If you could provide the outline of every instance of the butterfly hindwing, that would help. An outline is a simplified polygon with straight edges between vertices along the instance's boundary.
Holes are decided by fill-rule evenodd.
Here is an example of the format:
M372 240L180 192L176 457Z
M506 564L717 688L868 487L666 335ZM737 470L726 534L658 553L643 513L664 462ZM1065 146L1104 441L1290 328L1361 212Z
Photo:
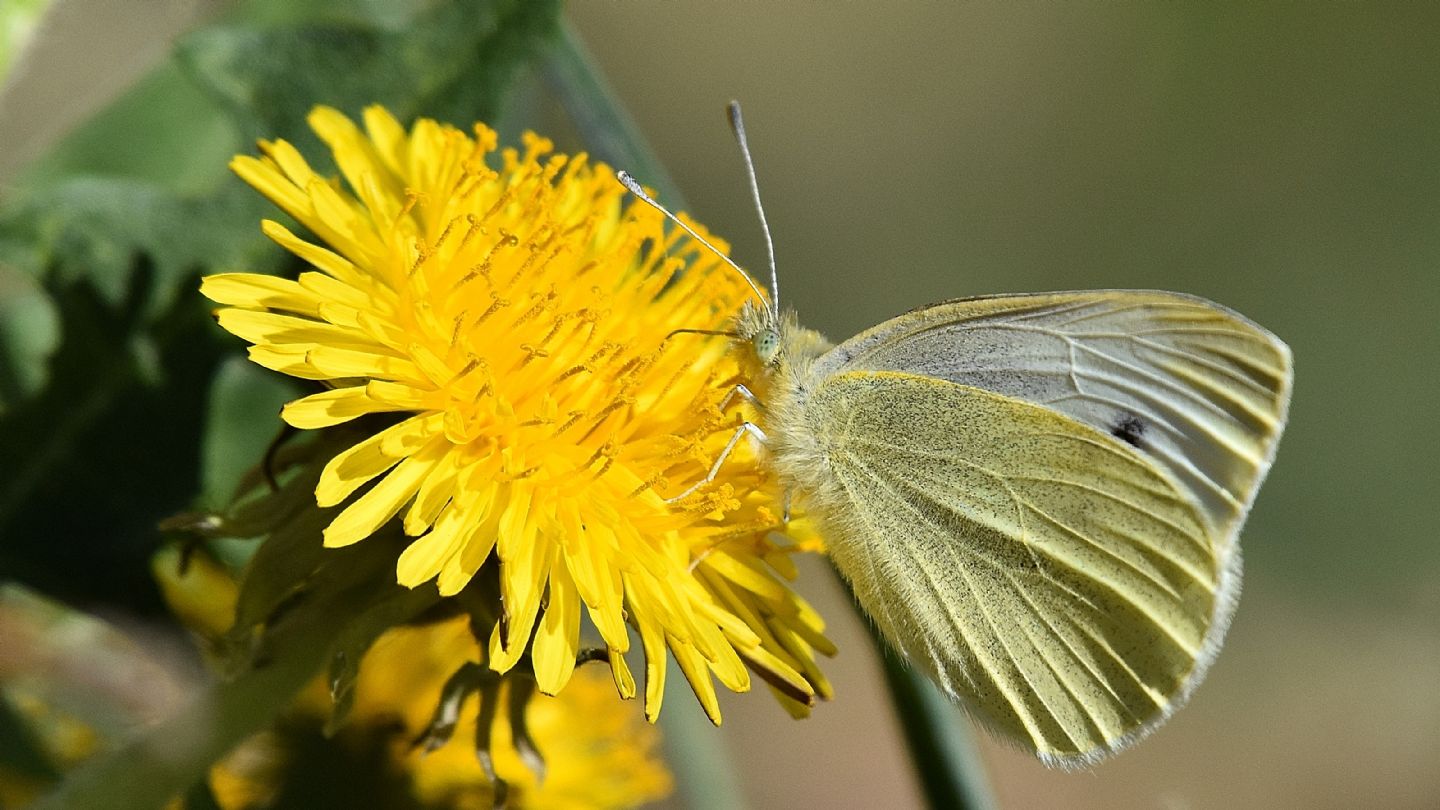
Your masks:
M1231 606L1227 595L1237 571L1228 548L1215 543L1195 502L1175 481L1125 442L1055 410L973 387L907 373L851 371L818 376L792 429L809 433L824 479L801 483L826 535L834 559L875 621L894 645L991 726L1055 763L1081 762L1116 749L1161 720L1184 697L1213 653Z

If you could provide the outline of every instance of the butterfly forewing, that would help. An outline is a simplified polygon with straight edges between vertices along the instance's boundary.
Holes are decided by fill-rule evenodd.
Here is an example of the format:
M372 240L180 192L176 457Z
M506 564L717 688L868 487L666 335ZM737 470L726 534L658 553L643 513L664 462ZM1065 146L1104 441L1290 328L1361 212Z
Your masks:
M1115 749L1160 720L1185 693L1213 651L1214 627L1228 619L1226 597L1229 557L1211 541L1195 501L1132 447L1053 409L963 385L910 374L861 371L818 376L803 409L803 426L827 464L824 479L799 483L810 492L808 507L821 519L835 561L890 641L991 726L1055 763L1080 762Z
M888 321L838 346L819 360L812 374L816 379L846 370L897 370L977 387L1042 405L1069 416L1130 445L1163 465L1204 511L1219 543L1231 543L1270 463L1286 415L1291 377L1289 349L1270 333L1233 312L1203 299L1174 293L1139 291L1088 291L974 298L929 306Z

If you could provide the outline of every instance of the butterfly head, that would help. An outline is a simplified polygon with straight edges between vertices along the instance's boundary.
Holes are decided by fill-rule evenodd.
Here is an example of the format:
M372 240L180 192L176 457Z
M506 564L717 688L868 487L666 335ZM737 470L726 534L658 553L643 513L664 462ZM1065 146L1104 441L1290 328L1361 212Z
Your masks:
M799 325L792 311L780 312L760 301L750 301L744 305L736 320L733 334L737 337L742 352L763 371L773 371L781 366L803 364L817 357L829 348L830 344L818 333Z
M783 345L782 332L784 328L779 315L764 302L747 300L737 318L734 331L740 342L759 364L763 368L769 368L778 364L781 358Z

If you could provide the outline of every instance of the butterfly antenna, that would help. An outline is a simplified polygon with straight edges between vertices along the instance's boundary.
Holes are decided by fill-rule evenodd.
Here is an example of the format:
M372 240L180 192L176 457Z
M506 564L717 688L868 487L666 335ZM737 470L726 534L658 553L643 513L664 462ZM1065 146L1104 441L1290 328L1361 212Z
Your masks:
M723 261L738 272L747 282L760 300L764 302L764 294L751 277L732 260L648 194L629 173L621 170L616 172L617 179L630 193L657 210L702 244Z
M779 306L778 274L772 238L759 193L757 177L746 136L739 102L732 100L727 107L728 117L742 154L755 207L759 217L767 249L772 293L771 306L774 313L778 316Z

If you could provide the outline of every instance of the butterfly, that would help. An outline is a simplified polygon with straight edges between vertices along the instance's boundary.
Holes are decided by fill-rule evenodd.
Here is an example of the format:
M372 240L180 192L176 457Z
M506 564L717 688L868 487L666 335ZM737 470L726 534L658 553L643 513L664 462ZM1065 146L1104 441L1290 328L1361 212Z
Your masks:
M741 427L761 440L764 458L795 503L818 526L835 564L887 641L983 724L1054 766L1083 766L1125 747L1157 727L1186 701L1217 654L1236 605L1242 576L1238 534L1272 461L1286 420L1292 380L1291 352L1279 338L1232 310L1195 296L1162 291L1108 290L977 297L920 307L833 346L781 308L767 225L772 293L744 304L732 331L750 372L743 393L758 405L756 421ZM765 218L737 103L729 110L763 226ZM664 212L628 175L620 174L628 189Z

